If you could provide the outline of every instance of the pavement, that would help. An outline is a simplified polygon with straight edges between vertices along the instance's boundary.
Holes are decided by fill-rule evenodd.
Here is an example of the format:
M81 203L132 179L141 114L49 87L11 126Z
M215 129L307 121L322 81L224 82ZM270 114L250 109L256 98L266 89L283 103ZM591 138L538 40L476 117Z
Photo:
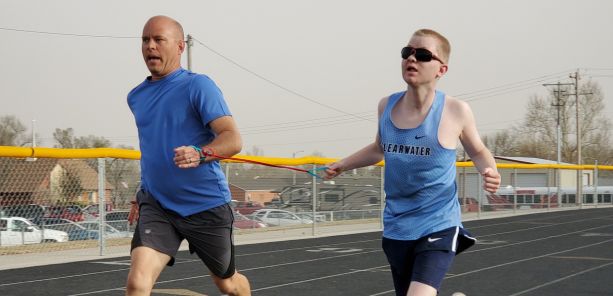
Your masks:
M353 220L330 223L315 224L315 226L286 228L273 227L250 230L237 230L234 235L235 245L244 245L304 239L372 232L382 231L382 223L378 218L368 220ZM63 250L43 252L34 252L30 253L0 256L0 270L38 266L83 261L104 259L129 256L129 239L124 244L117 246L110 246L101 251L99 247L93 248ZM462 221L468 221L499 218L538 213L571 210L576 208L568 208L518 210L514 211L473 212L463 213ZM184 241L179 250L188 250L188 244ZM598 207L612 207L607 205Z
M458 292L471 296L518 296L611 295L613 267L613 206L600 206L596 209L584 206L583 210L565 211L569 209L501 211L482 213L465 213L464 224L478 239L477 244L454 259L454 264L447 273L439 294L448 296ZM308 227L278 229L270 228L263 231L239 231L235 232L237 270L249 279L253 295L268 296L278 295L309 296L313 295L390 296L395 295L388 262L381 248L380 224L378 220L338 222ZM125 296L125 281L130 268L128 244L122 246L106 248L104 257L97 254L98 250L92 247L92 254L79 250L0 256L0 266L8 270L0 270L0 295L96 295ZM219 293L201 260L187 251L179 251L177 255L175 265L164 270L156 282L152 296L170 295L215 296Z

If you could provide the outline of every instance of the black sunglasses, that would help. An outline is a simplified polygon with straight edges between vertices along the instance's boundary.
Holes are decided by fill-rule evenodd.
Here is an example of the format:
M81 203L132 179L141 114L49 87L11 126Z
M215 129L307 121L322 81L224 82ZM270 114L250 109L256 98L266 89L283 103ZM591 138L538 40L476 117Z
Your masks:
M444 64L444 62L433 54L432 52L427 49L423 48L416 48L409 46L408 47L404 47L401 52L401 55L403 59L407 59L412 55L414 55L416 60L420 62L429 62L434 59L435 60L439 61L440 63Z

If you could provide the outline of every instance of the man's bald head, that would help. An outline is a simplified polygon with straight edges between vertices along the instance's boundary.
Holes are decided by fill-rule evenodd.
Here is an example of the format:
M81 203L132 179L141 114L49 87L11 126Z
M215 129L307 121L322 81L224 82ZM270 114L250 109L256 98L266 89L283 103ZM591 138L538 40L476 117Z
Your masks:
M167 16L162 15L158 15L150 18L146 23L145 28L149 25L154 25L152 24L160 25L164 26L172 32L173 38L183 41L184 39L184 33L182 25L177 21Z
M181 56L185 47L184 34L182 26L175 20L166 16L154 16L147 21L143 29L142 38L142 51L143 57L148 68L152 75L150 79L155 80L160 79L180 68Z

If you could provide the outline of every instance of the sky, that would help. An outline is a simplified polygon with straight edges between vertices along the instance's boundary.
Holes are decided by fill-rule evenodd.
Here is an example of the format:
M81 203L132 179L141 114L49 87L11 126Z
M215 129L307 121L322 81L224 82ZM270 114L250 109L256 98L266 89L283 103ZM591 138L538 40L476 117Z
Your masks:
M147 1L92 0L16 1L0 0L0 66L0 116L14 115L40 136L39 146L52 147L54 128L73 128L76 136L94 135L107 138L115 145L138 147L138 137L133 117L126 103L126 94L148 75L140 50L142 27L149 17L162 14L175 18L195 40L192 50L192 71L209 75L221 89L243 136L243 153L254 151L254 147L268 157L302 157L316 152L328 157L343 157L372 142L377 134L376 109L380 98L407 89L400 72L400 51L416 29L431 28L447 36L452 47L448 73L439 81L438 88L470 103L481 135L490 135L522 122L530 97L548 95L543 83L570 82L569 74L579 70L582 83L590 80L599 84L605 96L606 114L613 119L613 0L553 1L516 0L512 1L418 1L396 0L377 1L323 0L301 1L273 0L243 1ZM186 54L182 65L187 69Z

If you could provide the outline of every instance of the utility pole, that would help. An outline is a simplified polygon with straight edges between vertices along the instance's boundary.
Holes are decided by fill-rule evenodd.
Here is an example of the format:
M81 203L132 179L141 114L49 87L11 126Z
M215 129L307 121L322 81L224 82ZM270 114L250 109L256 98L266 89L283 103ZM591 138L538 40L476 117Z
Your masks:
M33 148L36 147L35 129L36 120L34 118L32 121L32 146Z
M188 34L186 39L187 55L187 67L190 72L192 69L192 53L193 39L191 35L189 34Z
M293 171L292 180L292 185L296 185L296 171ZM297 153L305 152L302 150L299 151L296 151L292 153L292 158L295 158Z
M543 84L544 87L551 86L557 86L557 89L553 91L556 98L556 103L551 105L557 108L557 163L560 164L561 162L561 135L560 114L560 107L564 107L565 103L561 102L561 94L566 92L565 90L561 90L561 86L565 85L573 85L573 83L561 83L559 82L554 84Z
M556 98L556 103L551 105L557 108L557 125L556 129L557 145L557 164L559 165L561 162L561 136L560 113L560 108L566 105L560 101L562 92L567 92L560 89L562 85L574 85L571 83L561 83L559 82L555 84L543 84L544 87L551 86L557 86L557 89L553 91ZM556 189L557 187L556 193L558 201L560 203L561 193L561 186L560 181L561 183L560 169L556 169Z
M580 78L579 69L573 74L572 72L569 76L569 78L574 79L575 93L569 95L574 95L576 99L575 103L576 105L576 127L577 149L577 165L582 165L582 155L581 148L582 144L581 137L581 129L579 105L579 95L587 95L593 93L579 93L579 82ZM576 192L577 203L578 201L581 209L583 205L582 186L583 188L583 173L580 168L577 172L577 194Z
M31 142L31 147L34 148L36 147L36 120L34 119L32 119L32 123ZM35 161L38 159L34 157L28 157L24 160L30 162Z

